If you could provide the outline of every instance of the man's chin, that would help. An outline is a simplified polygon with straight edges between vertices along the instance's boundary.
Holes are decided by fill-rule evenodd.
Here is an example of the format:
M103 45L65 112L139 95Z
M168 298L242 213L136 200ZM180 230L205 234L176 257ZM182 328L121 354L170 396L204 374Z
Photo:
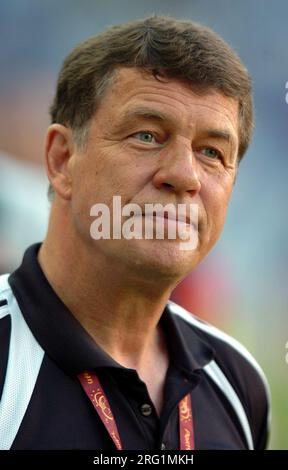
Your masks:
M151 278L156 278L159 282L160 278L174 280L176 281L184 277L197 266L200 260L198 250L184 250L179 246L179 242L162 240L146 240L145 242L134 246L130 245L130 249L125 250L125 258L129 265L137 271L141 272L143 276L148 276Z

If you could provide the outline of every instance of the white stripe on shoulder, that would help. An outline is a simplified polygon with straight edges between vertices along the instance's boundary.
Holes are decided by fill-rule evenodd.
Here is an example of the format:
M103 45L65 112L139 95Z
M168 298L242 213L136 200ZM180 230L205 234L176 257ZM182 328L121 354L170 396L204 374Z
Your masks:
M257 362L249 351L238 341L214 326L210 325L202 320L199 319L179 305L169 300L169 304L171 311L188 322L189 323L199 329L223 341L240 353L256 370L264 383L265 387L269 389L268 385L267 380L263 371Z
M2 291L10 290L11 289L8 283L8 278L10 274L4 274L0 276L0 291L2 294Z
M176 314L188 323L213 336L223 341L228 344L242 355L253 367L261 378L266 393L268 408L267 425L270 430L271 416L271 409L270 405L271 401L270 395L270 391L268 383L264 373L254 358L243 345L233 338L215 327L199 319L177 304L169 300L169 307L172 313ZM250 428L248 420L242 405L237 395L227 379L215 361L212 361L204 367L205 371L219 388L220 388L230 402L237 415L245 435L248 446L248 449L253 449L253 442Z
M212 361L205 366L204 365L204 370L212 380L218 387L226 397L230 403L235 412L238 417L240 423L246 439L247 445L249 450L253 450L254 448L252 435L250 426L245 412L242 404L239 398L231 385L226 377L218 366L215 361Z
M0 294L2 293L8 301L8 309L5 311L11 315L11 333L9 349L9 356L6 375L0 405L0 450L6 450L10 449L17 434L22 421L31 398L42 362L44 356L44 352L34 337L25 321L8 281L9 275L0 276Z
M189 323L199 329L223 341L239 352L255 369L262 380L267 394L268 401L270 402L270 392L268 383L265 375L263 371L257 362L248 350L240 343L235 339L217 328L199 319L179 305L169 300L169 306L172 312L188 322Z

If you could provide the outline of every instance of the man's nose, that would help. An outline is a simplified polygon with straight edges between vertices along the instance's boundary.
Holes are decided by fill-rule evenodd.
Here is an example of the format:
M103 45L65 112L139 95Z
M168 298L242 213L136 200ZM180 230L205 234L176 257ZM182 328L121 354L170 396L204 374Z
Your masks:
M153 184L158 189L168 189L173 190L178 193L183 193L187 192L193 195L200 191L201 185L198 173L198 165L192 150L191 146L183 142L178 142L162 153L157 172L153 175Z

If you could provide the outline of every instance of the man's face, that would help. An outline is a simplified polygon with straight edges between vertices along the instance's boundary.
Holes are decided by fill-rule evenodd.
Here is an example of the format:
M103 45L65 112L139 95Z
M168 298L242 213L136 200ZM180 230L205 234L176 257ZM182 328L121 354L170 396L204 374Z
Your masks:
M136 270L144 276L180 280L199 263L215 243L221 233L237 167L238 133L238 102L212 89L207 89L206 93L197 93L187 84L174 79L159 80L137 69L122 68L117 71L113 84L108 90L92 120L87 145L84 152L77 152L73 155L72 176L72 219L76 231L91 252L91 263L96 252L113 264L120 263L131 271ZM198 205L199 219L199 243L195 250L182 250L180 239L149 239L93 240L90 235L90 225L94 219L90 215L90 208L97 203L105 203L112 210L113 196L121 196L122 204L137 203L143 210L147 203L173 204Z

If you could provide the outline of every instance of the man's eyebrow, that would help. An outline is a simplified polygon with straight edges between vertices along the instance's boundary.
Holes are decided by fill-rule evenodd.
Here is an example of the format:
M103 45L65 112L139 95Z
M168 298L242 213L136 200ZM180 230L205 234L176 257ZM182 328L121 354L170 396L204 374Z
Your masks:
M139 106L132 109L129 109L121 114L120 117L120 122L130 121L133 119L138 118L136 117L147 119L152 119L160 121L165 121L169 120L169 117L165 114L155 109L143 106Z
M156 109L145 106L137 106L137 107L124 111L120 116L119 122L121 127L128 121L130 125L131 120L138 118L149 119L153 119L160 122L169 121L173 119L168 115ZM205 136L226 141L231 144L236 144L234 136L227 130L221 129L216 129L212 128L204 131Z
M226 141L231 144L236 144L234 136L228 131L220 129L208 129L203 133L208 137L214 138L216 139L220 139Z

